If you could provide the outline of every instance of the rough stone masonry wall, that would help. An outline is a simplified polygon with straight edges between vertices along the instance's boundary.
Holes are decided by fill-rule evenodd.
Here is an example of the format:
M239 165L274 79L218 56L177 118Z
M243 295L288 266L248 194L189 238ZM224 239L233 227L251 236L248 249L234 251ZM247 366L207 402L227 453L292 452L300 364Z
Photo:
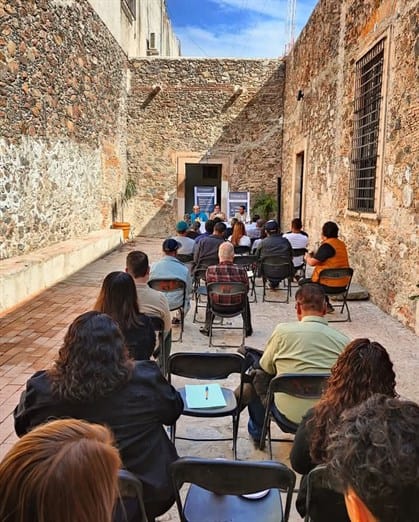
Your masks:
M109 226L111 222L111 203L126 178L126 98L127 66L126 57L86 0L1 0L0 6L0 258L7 258Z
M133 60L128 123L128 142L129 174L137 181L140 188L136 213L136 225L141 233L152 235L172 232L177 217L176 212L177 178L176 153L195 153L203 156L209 150L211 154L211 160L228 158L232 164L232 173L229 181L229 190L249 190L254 194L262 189L275 192L277 177L281 175L282 99L285 69L282 62L275 60L191 59L151 59ZM155 84L161 85L161 90L152 98L150 94ZM235 86L243 87L243 93L238 96L233 95Z
M418 233L419 227L419 186L418 177L419 117L417 70L419 43L417 33L418 0L347 0L340 2L321 0L301 35L287 63L283 157L284 172L292 174L299 143L306 154L304 186L305 197L303 215L305 226L311 237L312 247L319 241L321 224L328 219L336 220L341 228L341 234L349 246L350 262L355 269L355 279L368 288L374 302L409 326L415 327L415 303L407 297L417 292L419 257ZM388 58L387 89L384 98L385 122L381 129L384 142L382 180L382 194L375 218L371 219L347 211L353 117L354 83L356 61L384 34L389 38L390 50ZM293 217L292 192L292 176L283 177L284 201L284 218L287 222ZM297 103L296 96L298 89L304 90L304 99Z

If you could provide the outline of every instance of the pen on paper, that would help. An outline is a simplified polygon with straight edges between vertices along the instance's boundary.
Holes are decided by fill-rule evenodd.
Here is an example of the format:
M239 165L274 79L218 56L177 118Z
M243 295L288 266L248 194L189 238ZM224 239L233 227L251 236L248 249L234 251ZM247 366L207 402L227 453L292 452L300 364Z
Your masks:
M205 399L208 400L209 389L207 385L205 388Z

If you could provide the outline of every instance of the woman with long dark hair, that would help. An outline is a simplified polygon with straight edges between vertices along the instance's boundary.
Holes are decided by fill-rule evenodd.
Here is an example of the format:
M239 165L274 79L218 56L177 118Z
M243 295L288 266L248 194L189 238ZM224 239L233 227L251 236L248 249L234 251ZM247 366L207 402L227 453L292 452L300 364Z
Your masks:
M395 388L396 384L393 365L387 352L382 345L365 338L359 338L349 343L341 354L332 368L330 377L322 397L316 405L306 413L298 429L290 456L291 464L294 470L305 476L319 464L326 463L327 457L327 448L330 441L329 437L338 425L340 416L342 412L361 403L374 394L379 393L392 397L396 396ZM314 500L312 520L316 522L349 522L342 495L327 492ZM297 509L301 516L305 516L306 481L304 476L297 500Z
M127 347L131 357L137 360L145 360L149 359L153 352L156 344L156 336L151 319L145 315L140 313L139 309L137 293L134 281L128 273L120 271L116 271L108 274L104 279L100 293L94 306L94 310L107 314L113 318L118 324L124 336Z
M150 520L166 511L174 503L174 493L169 474L170 463L178 457L175 448L167 436L163 425L172 425L184 410L181 396L164 378L155 362L147 360L135 361L130 358L121 332L116 322L107 315L93 311L78 316L69 327L55 363L52 368L35 373L29 380L14 413L16 434L20 437L36 426L52 418L64 418L73 417L108 426L113 432L124 466L143 481L145 506Z

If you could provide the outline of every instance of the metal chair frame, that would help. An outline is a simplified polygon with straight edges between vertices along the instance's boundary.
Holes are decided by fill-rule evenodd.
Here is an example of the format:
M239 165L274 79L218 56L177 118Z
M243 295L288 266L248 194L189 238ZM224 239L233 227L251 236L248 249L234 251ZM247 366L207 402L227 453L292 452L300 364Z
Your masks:
M213 282L207 284L207 297L211 316L209 326L209 347L227 347L227 345L217 345L213 343L213 334L214 330L228 329L229 330L242 330L242 339L241 344L232 347L239 347L245 345L246 331L246 325L247 311L246 309L247 289L245 284L241 282ZM232 318L242 315L242 327L225 326L221 323L214 327L214 319L219 316L221 319ZM224 304L216 303L212 300L215 295L226 297L241 296L241 303L229 304Z
M260 260L260 269L263 285L263 302L283 302L289 303L289 299L291 295L291 282L294 271L292 263L292 259L282 256L267 256ZM286 300L274 299L269 299L265 296L267 295L266 286L270 279L277 279L285 284ZM278 287L278 291L284 290Z
M282 463L265 461L230 461L222 459L204 459L187 457L178 459L171 466L171 471L175 492L177 506L181 522L201 522L206 516L205 520L222 520L237 521L262 520L266 522L286 522L289 518L293 491L296 479L295 473ZM266 496L257 500L249 500L240 496L257 492L266 489L270 490ZM184 483L191 484L183 505L181 499L180 490ZM286 492L285 511L282 505L281 490Z
M306 276L306 263L304 259L302 264L298 266L294 266L294 277L298 276L298 280L300 278L305 278ZM295 258L293 257L299 257L306 254L308 250L306 249L308 248L294 248L292 249L293 259Z
M308 473L307 478L306 505L306 512L304 522L314 522L310 515L312 508L312 502L314 491L321 489L326 489L342 494L341 490L335 479L329 473L327 465L323 464L317 466ZM349 522L349 515L348 520Z
M278 375L272 379L269 385L266 403L264 421L259 446L260 450L264 450L266 437L268 441L268 449L271 460L272 458L272 442L293 442L293 440L287 439L273 439L271 435L271 422L273 418L283 432L295 434L299 424L291 421L284 416L278 409L272 410L275 393L284 393L293 397L308 399L319 399L322 395L325 384L330 375L329 373L288 373Z
M184 401L184 410L182 415L204 418L210 418L232 416L233 436L228 438L193 438L176 436L176 423L170 427L170 438L174 444L177 438L183 440L208 441L233 441L233 456L237 459L237 441L243 389L243 380L248 363L245 358L238 354L230 353L177 352L171 355L168 360L168 382L171 383L173 375L196 380L216 380L227 379L232 373L240 374L239 396L237 400L233 390L225 387L220 387L226 401L226 406L217 408L199 409L188 408L186 400L186 394L184 386L178 389Z
M141 480L132 473L124 469L120 469L118 473L118 479L119 489L121 500L125 497L126 498L133 498L137 500L138 506L139 517L136 522L147 522L148 520L146 514L143 498L143 486Z
M246 268L250 284L249 302L257 302L257 298L255 286L257 267L257 255L235 255L233 262L238 265Z
M328 322L351 322L351 317L347 301L348 294L354 271L351 267L346 268L341 268L325 269L320 272L318 283L321 284L327 296L342 296L342 303L340 313L342 315L346 307L347 314L345 319L334 319L328 316ZM334 292L332 287L328 286L325 281L329 281L344 278L342 277L347 277L348 281L344 290Z
M177 291L183 290L183 296L182 305L177 307L171 308L170 309L171 312L179 310L180 314L180 333L178 339L172 339L172 342L182 342L183 340L184 322L185 312L184 310L186 298L186 282L178 278L157 278L148 281L148 285L152 288L166 294Z

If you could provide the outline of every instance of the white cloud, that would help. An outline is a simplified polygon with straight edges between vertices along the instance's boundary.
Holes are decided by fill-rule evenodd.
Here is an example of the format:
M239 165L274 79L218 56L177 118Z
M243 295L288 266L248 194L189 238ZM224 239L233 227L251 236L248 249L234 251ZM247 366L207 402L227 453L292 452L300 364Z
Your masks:
M288 41L287 12L287 0L213 0L222 8L226 10L224 24L220 26L212 26L201 27L188 25L181 27L176 27L176 33L181 42L183 56L206 57L257 58L275 58L283 55ZM299 32L302 24L306 22L316 0L299 0L297 14L298 18L302 17L303 21L297 20L296 36ZM247 25L240 25L240 17L237 9L247 11ZM251 24L249 22L249 11L250 15Z

